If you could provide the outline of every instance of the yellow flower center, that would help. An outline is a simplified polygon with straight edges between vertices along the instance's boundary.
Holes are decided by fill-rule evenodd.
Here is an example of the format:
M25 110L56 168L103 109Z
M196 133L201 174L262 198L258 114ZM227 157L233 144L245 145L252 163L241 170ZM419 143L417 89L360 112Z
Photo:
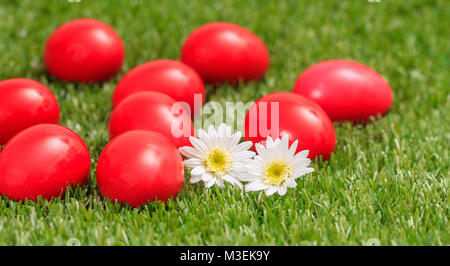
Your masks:
M266 164L264 168L263 178L263 182L268 185L276 186L280 186L284 184L286 181L292 174L293 169L291 165L286 160L282 159L276 159Z
M207 171L217 177L221 177L227 174L231 171L232 167L232 161L233 161L232 157L227 150L221 147L217 146L208 151L205 155L204 160L204 164Z

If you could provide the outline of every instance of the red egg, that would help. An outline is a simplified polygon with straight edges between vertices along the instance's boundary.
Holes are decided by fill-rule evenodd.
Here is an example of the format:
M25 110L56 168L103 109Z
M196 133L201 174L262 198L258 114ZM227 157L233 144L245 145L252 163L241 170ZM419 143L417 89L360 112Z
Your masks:
M109 134L111 139L127 131L134 130L146 130L159 132L173 142L177 147L190 146L189 137L194 135L194 128L190 117L181 105L177 104L175 100L168 95L157 92L139 92L130 96L123 101L113 110L109 124Z
M355 122L368 120L372 117L385 114L391 106L393 100L393 96L391 88L386 80L377 72L366 66L355 62L343 60L330 60L315 64L303 72L298 78L295 84L293 91L314 101L321 106L333 121L351 121Z
M177 101L186 102L190 107L190 112L194 113L194 98L195 94L199 94L198 105L200 111L201 105L205 98L205 90L203 82L199 75L189 66L181 62L173 60L157 60L148 62L137 67L128 72L120 81L117 85L113 97L113 108L127 97L136 92L149 91L154 91L163 93L169 95Z
M181 156L176 146L167 138L157 132L136 130L124 133L111 141L105 148L100 156L97 167L97 183L102 195L110 199L128 203L133 207L137 207L149 201L159 200L165 201L174 196L182 189L184 181L184 169Z
M18 78L6 80L0 82L0 145L4 144L17 133L33 125L44 123L58 123L60 116L59 106L57 100L51 91L46 87L40 83L33 80Z
M234 24L222 22L216 22L203 25L192 32L183 45L181 52L181 60L196 70L205 81L210 83L235 82L240 80L247 81L261 78L267 71L269 64L269 54L263 42L252 32L240 26Z
M85 19L77 19L64 24L55 30L48 40L45 47L44 54L44 60L46 67L50 74L62 80L67 81L90 82L104 81L114 76L120 71L124 58L124 46L119 36L111 27L104 23L93 19Z
M64 195L67 186L71 186L81 184L87 180L90 169L90 157L88 149L82 139L73 131L63 126L51 124L41 124L33 126L22 131L11 139L0 153L0 195L5 194L11 199L24 200L26 199L35 200L40 196L45 199L50 199Z
M296 140L300 141L296 151L309 150L309 157L314 158L321 155L324 160L329 159L331 154L335 148L335 131L332 123L328 116L317 104L306 98L290 92L279 92L266 95L261 98L250 108L245 120L245 139L257 143L261 142L264 144L267 137L277 138L287 134L289 138L290 145Z

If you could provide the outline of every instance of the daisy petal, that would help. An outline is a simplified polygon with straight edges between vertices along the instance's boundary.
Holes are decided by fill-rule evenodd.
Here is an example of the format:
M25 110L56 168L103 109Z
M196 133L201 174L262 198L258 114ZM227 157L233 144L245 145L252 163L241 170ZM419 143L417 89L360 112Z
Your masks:
M252 158L255 154L253 151L242 151L237 153L236 153L234 157L235 160L238 161L244 160Z
M253 144L251 141L247 141L242 143L241 143L231 149L230 148L230 152L234 153L235 152L244 151L249 149Z
M190 183L196 183L201 181L201 177L199 176L191 176L190 181L189 179Z
M212 179L209 179L209 181L205 182L205 187L208 188L212 187L216 182L214 178L210 178Z
M221 125L220 123L218 130L217 130L219 138L220 137L227 137L231 136L231 127L227 126L226 124L222 123Z
M245 186L245 191L256 191L263 190L265 187L263 183L262 183L258 180L259 181L252 182L246 185Z
M204 182L211 181L209 180L214 179L213 176L209 175L211 174L205 173L201 176L201 178Z
M241 138L242 134L240 131L239 131L232 135L232 136L231 140L229 144L229 148L231 149L236 146L237 146Z
M199 139L194 137L190 137L189 139L192 145L203 153L207 152L208 146Z
M284 186L280 187L278 190L278 194L281 196L285 195L287 191L287 188Z
M279 144L279 156L286 157L287 157L289 149L289 139L287 134L283 135L282 139Z
M294 160L297 159L302 158L306 158L308 156L309 152L309 150L304 150L298 153L294 156Z
M255 147L258 155L265 161L269 159L266 153L266 148L263 148L265 147L258 143L254 145L256 146Z
M272 148L276 145L275 144L271 137L269 137L271 136L267 137L266 142L266 148Z
M194 168L193 168L191 172L191 175L203 175L206 171L206 169L202 166L198 166Z
M254 182L260 180L260 177L250 176L239 176L239 180L242 182L250 182L248 183Z
M301 169L298 169L295 173L294 175L298 177L297 178L306 174L314 172L314 169L312 168L305 168Z
M297 185L297 183L292 179L288 179L287 181L286 179L285 186L291 188L295 188Z
M222 179L230 183L230 184L237 185L241 188L242 188L242 184L234 177L231 175L226 175L222 177Z
M257 174L261 172L261 167L258 166L253 164L249 164L245 165L245 170L246 168L247 172Z
M213 144L210 137L209 136L203 129L199 129L198 134L199 139L202 141L209 147L213 146Z
M213 125L209 125L208 130L208 135L211 137L216 137L218 136L216 131Z
M278 138L274 140L274 144L273 148L274 148L279 146L281 142L279 138Z
M223 179L215 179L215 183L219 186L217 187L223 188L225 186L224 181Z
M202 164L200 159L194 158L190 158L192 159L188 159L184 161L184 165L188 167L193 168L199 166L203 165Z
M286 155L287 159L290 160L292 159L296 151L298 144L298 140L295 140L290 147Z
M199 151L196 149L192 147L186 146L179 148L179 151L185 156L189 158L201 158L203 154Z
M311 162L311 160L307 158L297 158L292 161L292 163L296 169L302 169L308 166Z
M270 196L274 194L274 193L278 191L279 188L277 187L272 187L274 186L270 187L265 190L266 196Z

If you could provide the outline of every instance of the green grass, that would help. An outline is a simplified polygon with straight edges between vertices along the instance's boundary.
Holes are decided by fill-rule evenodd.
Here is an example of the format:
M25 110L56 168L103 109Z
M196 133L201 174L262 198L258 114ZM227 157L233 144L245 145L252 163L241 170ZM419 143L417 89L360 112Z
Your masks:
M0 79L23 77L37 80L51 88L58 98L62 113L62 124L75 130L86 142L92 155L92 169L89 183L60 199L49 202L13 202L5 198L0 199L0 245L65 245L69 239L76 238L84 245L363 245L370 239L375 238L383 245L449 245L449 205L448 192L449 170L449 67L450 51L448 19L450 15L450 3L444 0L428 1L424 0L404 1L382 0L380 4L363 1L222 1L218 2L202 1L86 1L71 3L67 1L0 1ZM96 187L95 174L96 162L104 146L108 143L107 124L111 108L110 100L116 83L124 73L140 63L159 58L178 59L181 43L193 29L204 23L218 20L234 22L251 29L264 40L271 54L271 66L264 80L234 87L227 85L207 88L207 99L221 101L252 101L270 92L291 90L297 76L309 66L322 60L337 58L356 60L375 69L388 79L394 91L394 103L387 117L364 126L347 123L335 124L337 136L336 150L329 162L313 164L317 171L298 181L298 188L287 192L285 197L275 196L258 200L258 193L246 194L234 187L206 189L201 185L186 183L181 194L167 205L155 203L136 209L120 206L102 198ZM42 60L42 50L47 37L60 23L80 17L96 18L112 25L123 39L126 49L126 60L120 75L103 84L84 85L75 83L62 83L46 74Z

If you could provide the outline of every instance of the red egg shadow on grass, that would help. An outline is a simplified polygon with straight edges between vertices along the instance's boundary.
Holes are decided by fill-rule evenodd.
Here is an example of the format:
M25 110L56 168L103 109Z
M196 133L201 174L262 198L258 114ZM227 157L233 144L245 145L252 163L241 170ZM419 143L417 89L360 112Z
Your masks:
M333 121L340 121L365 122L380 115L384 115L392 105L393 99L392 89L386 80L378 73L372 69L364 65L355 62L344 60L330 60L318 63L308 68L298 78L292 91L296 93L312 100L321 106Z
M315 158L321 156L323 160L328 160L335 148L336 139L335 132L332 122L327 115L317 104L306 98L291 92L280 92L265 95L257 101L250 108L245 119L245 140L264 144L269 135L274 139L285 135L289 135L289 146L297 139L298 141L297 153L303 150L309 150L309 158Z

